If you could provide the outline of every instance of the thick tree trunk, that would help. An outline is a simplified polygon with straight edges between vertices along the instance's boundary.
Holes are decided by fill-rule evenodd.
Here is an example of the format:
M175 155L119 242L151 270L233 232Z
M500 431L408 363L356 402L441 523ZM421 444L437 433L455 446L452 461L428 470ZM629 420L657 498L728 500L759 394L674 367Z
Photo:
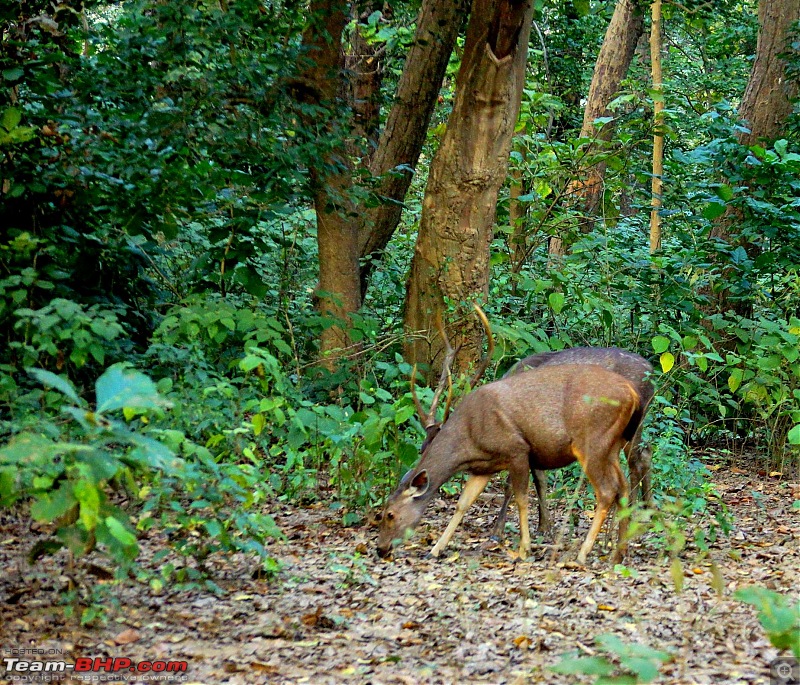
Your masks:
M778 56L788 48L788 32L792 24L800 19L800 0L759 0L759 18L760 28L758 36L756 56L751 73L739 110L739 116L748 122L751 133L740 135L740 142L748 146L763 138L772 142L780 137L787 119L792 111L792 101L798 94L798 82L793 79L787 79L785 75L786 62Z
M318 291L320 312L343 323L324 330L321 341L321 360L330 368L335 367L336 351L349 345L346 329L347 316L359 309L373 262L368 258L362 271L359 258L375 255L384 249L399 222L404 198L427 133L427 129L462 20L466 0L429 0L424 3L418 19L415 42L410 50L387 123L374 151L369 150L377 136L377 98L380 81L380 71L376 56L358 37L354 38L352 61L354 74L349 85L354 114L353 130L339 135L340 144L328 153L311 172L312 190L317 221L320 273ZM325 107L334 112L336 99L343 95L341 39L347 17L348 4L342 0L314 0L309 7L310 24L302 36L309 63L293 86L299 101L321 107L317 125L324 125ZM356 208L352 203L353 177L352 158L363 157L373 175L383 176L376 192L390 202L373 209ZM388 173L401 166L397 173Z
M408 332L430 331L436 316L443 314L448 302L459 305L475 297L486 297L488 290L489 257L498 192L506 176L513 132L518 117L532 15L532 2L528 0L474 0L462 61L456 84L455 102L443 139L431 165L417 244L409 278L405 312L405 327ZM467 324L453 336L454 347L460 347L456 363L462 367L479 356L480 324L469 316ZM437 337L431 343L411 335L405 347L406 359L418 363L431 363L441 352L441 342Z
M360 231L359 252L362 259L361 274L361 293L365 293L374 265L374 261L386 247L401 218L402 204L410 184L427 132L446 70L466 9L466 0L430 0L423 4L417 23L417 28L385 127L370 165L372 175L382 177L376 192L385 200L383 204L364 213Z
M790 28L793 23L800 20L800 0L759 0L759 30L755 60L739 109L739 116L749 124L750 134L740 134L739 139L742 144L751 145L761 141L771 144L782 135L787 120L792 111L792 101L799 91L797 82L785 76L786 62L779 57L787 48ZM711 296L712 304L707 308L709 313L722 312L732 309L741 315L750 315L752 305L741 301L731 305L729 288L723 287ZM710 232L710 239L719 239L729 243L736 240L731 234L731 227L738 222L738 212L730 207L715 223ZM745 248L753 258L754 246L746 243Z
M617 93L629 69L640 37L644 29L644 18L640 3L635 0L618 0L597 58L584 112L584 117L580 137L594 140L586 149L585 156L590 162L583 167L581 178L573 183L572 192L577 199L582 212L589 217L595 216L600 208L603 195L606 164L602 161L592 161L593 157L610 141L613 134L613 123L607 123L599 127L594 123L597 119L610 116L608 106ZM550 254L563 255L565 247L561 238L553 238L550 245Z
M354 219L357 215L349 194L352 184L352 171L344 131L330 131L332 140L337 141L334 147L319 159L319 164L310 169L312 192L317 222L317 236L319 259L318 307L321 314L334 319L335 323L323 331L320 343L320 356L323 364L332 369L340 351L348 346L347 319L349 314L358 310L361 302L358 263L358 230ZM308 49L304 58L308 62L294 86L296 97L302 102L315 106L317 118L306 123L321 126L336 126L336 102L341 84L341 72L343 65L342 35L348 16L348 3L343 0L312 0L309 9L310 21L303 35L303 46Z

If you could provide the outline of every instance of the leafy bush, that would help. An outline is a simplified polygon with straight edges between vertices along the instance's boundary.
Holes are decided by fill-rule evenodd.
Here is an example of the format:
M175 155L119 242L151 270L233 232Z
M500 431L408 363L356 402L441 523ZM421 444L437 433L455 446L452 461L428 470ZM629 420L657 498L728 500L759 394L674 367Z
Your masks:
M627 644L612 634L603 634L594 638L599 650L606 654L588 657L580 656L562 658L560 662L549 668L556 673L574 675L578 674L596 676L595 685L617 685L652 682L658 677L660 665L671 660L672 656L667 652L659 651L647 646L634 643Z
M794 656L800 660L800 602L796 599L759 586L748 586L737 590L734 594L735 599L754 606L758 611L758 618L772 645L780 650L791 650Z
M158 426L169 403L158 391L155 384L145 375L122 364L110 367L96 382L96 405L91 409L67 380L46 370L34 369L30 374L52 390L47 404L72 420L66 423L46 413L38 415L35 428L17 434L0 452L0 507L29 501L31 517L54 528L55 535L34 547L33 558L65 547L76 557L98 548L113 559L120 577L127 573L138 554L137 531L147 531L156 526L170 533L173 550L200 564L200 568L163 563L155 576L138 569L137 574L158 589L166 582L203 582L202 561L213 552L236 550L256 554L268 568L274 565L267 554L265 543L282 535L271 517L262 511L271 492L258 465L218 464L208 449L194 443L177 430ZM115 505L115 489L123 489L140 510L135 528L131 520L132 513ZM114 418L120 411L124 419Z

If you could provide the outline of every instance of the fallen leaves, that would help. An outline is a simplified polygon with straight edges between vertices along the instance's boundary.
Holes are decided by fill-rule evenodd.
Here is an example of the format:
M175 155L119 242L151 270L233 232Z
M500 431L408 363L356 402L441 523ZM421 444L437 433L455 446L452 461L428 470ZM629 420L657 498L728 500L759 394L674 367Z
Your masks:
M45 559L34 570L18 565L19 545L0 545L0 597L11 598L24 586L17 567L36 575L37 591L18 604L0 603L0 623L11 641L27 645L54 634L54 646L69 645L69 654L104 654L142 659L187 659L191 682L338 684L343 683L429 684L546 682L565 685L574 679L546 670L568 652L593 655L593 637L610 632L627 641L673 651L678 658L664 668L664 683L730 682L734 671L741 682L769 682L768 661L775 656L751 608L733 600L729 594L743 584L760 583L786 592L800 584L800 537L790 497L800 489L786 483L753 484L753 474L739 475L726 468L715 473L735 520L734 536L710 542L708 552L686 551L670 564L646 538L631 543L630 577L614 571L597 552L586 567L551 559L552 547L541 546L525 563L516 559L516 539L486 546L485 528L497 503L479 502L457 533L448 560L425 558L452 513L452 499L436 507L413 543L399 547L391 563L374 557L374 530L341 527L324 507L307 508L285 507L273 512L291 539L275 544L271 551L284 565L278 580L271 582L251 578L251 561L242 556L218 555L205 560L226 596L171 589L157 597L139 586L120 586L121 613L107 627L83 628L64 622L58 602L58 571L48 572ZM0 521L0 540L22 540L26 530ZM581 529L568 534L579 540Z

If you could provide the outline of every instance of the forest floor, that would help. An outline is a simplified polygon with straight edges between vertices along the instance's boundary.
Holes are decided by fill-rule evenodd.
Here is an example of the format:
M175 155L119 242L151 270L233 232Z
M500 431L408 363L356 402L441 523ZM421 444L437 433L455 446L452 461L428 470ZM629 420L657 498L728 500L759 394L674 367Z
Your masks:
M525 563L515 560L513 534L501 545L489 543L485 532L502 498L499 484L476 504L452 540L448 558L437 561L424 556L453 511L455 497L440 497L429 509L416 536L387 561L374 557L374 528L342 528L336 514L320 504L309 508L283 506L272 512L287 538L269 548L283 568L273 580L253 578L253 560L227 556L209 560L214 581L227 592L222 596L191 590L154 592L133 583L113 590L120 604L103 627L84 627L65 617L58 598L69 581L59 555L29 566L26 556L37 536L30 526L8 516L0 519L0 651L4 659L28 649L42 650L46 657L27 652L23 658L74 662L77 657L106 657L189 662L180 683L358 683L362 684L547 683L593 682L585 676L561 675L548 670L565 654L598 655L595 636L606 633L673 654L658 683L770 683L770 664L777 656L758 622L755 609L732 598L734 589L755 583L795 596L800 586L800 514L791 504L800 497L800 485L734 469L719 469L714 476L717 489L730 511L735 528L712 544L705 557L690 545L681 553L683 589L678 593L668 557L646 536L633 542L625 563L630 573L612 569L597 545L586 568L552 559L551 551L542 547ZM147 559L161 546L156 536L141 543ZM84 579L103 572L87 562L76 572ZM589 520L583 520L579 529L566 532L567 539L582 540ZM0 670L0 681L12 682L12 675ZM63 683L78 680L78 674L64 676ZM563 517L551 501L556 523ZM25 682L17 672L14 682Z

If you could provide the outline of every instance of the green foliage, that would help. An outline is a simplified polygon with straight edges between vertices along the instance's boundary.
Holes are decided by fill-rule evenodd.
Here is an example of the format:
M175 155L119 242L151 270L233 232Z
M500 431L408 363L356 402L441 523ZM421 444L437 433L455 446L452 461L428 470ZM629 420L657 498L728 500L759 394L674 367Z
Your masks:
M127 489L134 487L134 476L151 471L175 472L182 463L166 445L110 416L114 412L124 408L129 419L166 406L167 402L159 396L152 381L137 371L118 365L109 368L96 382L96 409L90 410L68 381L45 370L35 369L30 372L35 378L63 395L60 410L78 425L72 433L59 422L49 421L41 425L37 431L30 430L16 435L0 452L0 480L3 484L1 505L8 506L21 499L31 499L30 512L35 521L56 524L56 537L34 550L34 556L64 546L77 556L92 550L98 542L124 570L139 553L136 538L128 516L114 504L109 495L111 483Z
M200 562L213 552L236 550L258 555L269 572L274 566L266 552L265 542L282 536L273 519L262 511L269 489L260 470L251 464L217 463L208 449L187 439L180 430L159 427L170 404L148 376L118 363L97 379L94 409L89 408L69 381L44 369L31 369L30 374L53 391L42 395L47 404L72 421L55 420L48 414L38 416L34 427L16 435L0 452L0 507L29 500L31 516L38 521L55 525L55 537L37 543L31 553L32 559L64 547L79 557L98 547L112 558L123 576L138 555L137 536L155 527L169 532L174 552ZM201 568L163 563L155 575L139 567L137 575L158 590L168 581L214 588ZM115 505L115 490L123 489L140 510L135 528L131 521L132 513ZM88 613L82 620L95 620ZM114 417L121 411L123 420Z
M758 619L767 634L771 644L779 650L791 650L794 656L800 660L800 602L796 599L760 586L748 586L737 590L733 595L737 600L754 606L758 611Z
M598 676L594 681L595 685L632 685L636 683L650 683L658 677L660 665L671 660L671 654L656 650L647 646L634 643L625 643L614 634L603 634L594 638L599 650L606 655L564 657L555 665L548 668L554 672L564 674Z
M174 581L218 591L203 567L210 554L235 550L255 553L269 578L280 572L267 547L280 533L267 512L277 502L324 500L347 526L358 522L417 460L422 434L408 389L409 365L400 357L402 308L427 176L426 162L417 167L401 225L374 269L362 310L349 321L358 350L332 374L314 366L318 333L332 322L314 312L319 263L308 167L351 137L349 113L327 104L312 113L295 91L302 89L304 5L295 3L161 3L138 0L117 6L86 4L88 33L71 4L22 3L0 11L6 28L0 48L0 199L4 232L0 241L0 432L0 505L30 503L31 514L58 530L34 555L65 545L78 554L97 544L122 567L131 568L138 534L166 530L172 543L157 572L135 571L157 590ZM654 362L656 391L644 438L653 446L657 512L632 512L634 532L646 530L675 562L691 540L701 553L730 521L694 446L734 440L765 448L769 469L786 472L800 463L800 369L798 172L800 164L796 122L772 145L741 146L733 107L743 92L756 44L757 16L733 1L666 6L672 45L665 69L666 135L663 249L651 257L646 244L651 178L652 98L640 59L609 108L610 141L580 139L583 99L613 3L536 3L534 7L544 46L534 38L511 165L522 176L525 217L511 226L507 196L501 196L491 257L490 316L498 343L493 369L497 375L525 354L580 345L614 345L637 351ZM385 76L379 98L384 119L413 36L414 3L361 17L349 27L380 50ZM453 55L424 156L430 160L450 108L459 56ZM590 164L606 168L598 211L588 216L579 196ZM378 203L364 163L355 172L357 208ZM341 562L343 583L364 583L360 557ZM552 476L561 496L575 485L574 471ZM547 242L557 235L570 249L562 259L549 255ZM630 678L648 674L622 664L622 647L608 643ZM132 509L117 508L116 488L125 488ZM711 237L723 221L729 240ZM148 368L148 378L117 362ZM94 384L94 409L83 399ZM521 232L525 259L514 248ZM329 128L303 122L335 121Z

